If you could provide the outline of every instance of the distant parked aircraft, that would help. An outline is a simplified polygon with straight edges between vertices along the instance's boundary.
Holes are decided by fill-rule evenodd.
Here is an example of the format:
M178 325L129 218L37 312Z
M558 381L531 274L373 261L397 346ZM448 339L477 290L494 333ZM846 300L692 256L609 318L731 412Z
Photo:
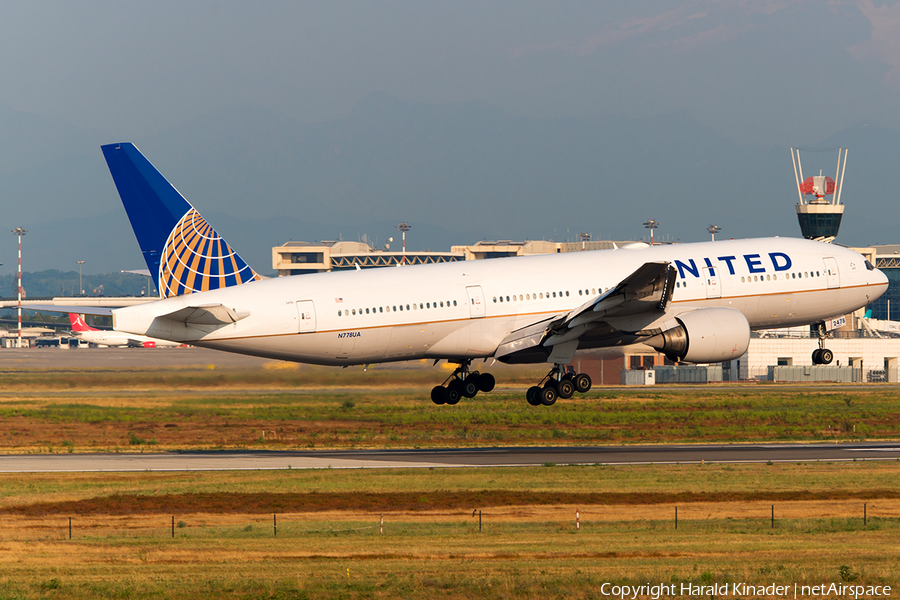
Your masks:
M80 314L68 313L73 332L76 337L87 342L99 345L112 346L136 346L149 348L165 346L175 347L183 344L176 342L114 331L105 331L90 327Z

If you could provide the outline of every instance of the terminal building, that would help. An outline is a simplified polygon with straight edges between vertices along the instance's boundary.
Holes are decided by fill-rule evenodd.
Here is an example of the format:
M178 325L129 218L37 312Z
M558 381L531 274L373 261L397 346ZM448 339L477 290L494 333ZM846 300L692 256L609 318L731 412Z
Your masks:
M291 241L272 249L272 265L279 276L287 276L362 268L385 267L396 266L400 264L429 264L465 260L465 255L459 252L396 252L374 248L363 242L341 241L325 241L313 243Z
M626 241L591 241L587 237L581 242L556 242L540 240L520 241L482 241L469 245L453 245L449 252L400 252L374 248L363 242L342 241L302 242L292 241L272 248L272 266L279 276L286 276L361 268L388 267L400 265L429 264L473 260L616 248L633 242Z

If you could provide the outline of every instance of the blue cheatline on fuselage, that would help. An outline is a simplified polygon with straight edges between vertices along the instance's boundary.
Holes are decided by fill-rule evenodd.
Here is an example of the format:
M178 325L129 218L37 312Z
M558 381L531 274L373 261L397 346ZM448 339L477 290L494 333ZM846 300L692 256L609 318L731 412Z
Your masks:
M102 150L151 274L156 277L156 284L162 298L233 286L260 278L143 155L132 143L120 143L102 146Z

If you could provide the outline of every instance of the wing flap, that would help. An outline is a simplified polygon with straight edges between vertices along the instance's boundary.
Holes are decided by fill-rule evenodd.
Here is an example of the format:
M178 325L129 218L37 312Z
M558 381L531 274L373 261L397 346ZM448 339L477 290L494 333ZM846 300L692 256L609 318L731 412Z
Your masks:
M554 316L540 321L512 332L500 343L494 355L499 360L512 355L518 354L531 349L536 349L544 355L550 354L540 346L545 336L550 323L554 320L559 318L559 316Z

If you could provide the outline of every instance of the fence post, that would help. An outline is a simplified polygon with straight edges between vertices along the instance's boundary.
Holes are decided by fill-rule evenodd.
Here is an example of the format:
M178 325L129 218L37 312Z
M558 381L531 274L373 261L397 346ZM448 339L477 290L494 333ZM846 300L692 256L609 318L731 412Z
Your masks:
M675 506L675 527L676 531L678 527L678 508L679 507Z
M864 503L864 526L868 525L867 524L867 503Z
M68 519L69 531L69 538L71 541L72 537L72 517L69 517Z
M171 536L174 540L175 534L175 519L174 514L171 518Z
M384 521L383 514L382 512L380 519L380 532L379 530L380 535L383 535L383 527Z
M771 528L774 529L774 503L771 507Z
M576 531L580 531L580 513L578 509L576 509Z
M273 537L277 537L277 514L273 513Z
M483 511L479 510L479 532L483 531L482 530L482 512Z

